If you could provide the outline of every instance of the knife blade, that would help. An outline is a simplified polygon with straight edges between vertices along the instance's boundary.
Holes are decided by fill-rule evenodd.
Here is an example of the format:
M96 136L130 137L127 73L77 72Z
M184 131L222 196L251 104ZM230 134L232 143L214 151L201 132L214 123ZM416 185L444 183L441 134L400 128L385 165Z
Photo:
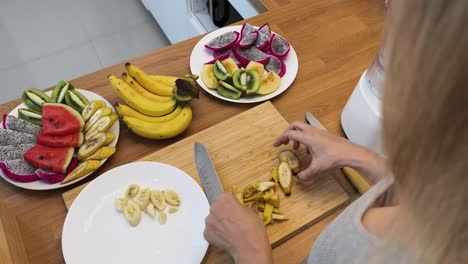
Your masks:
M356 171L353 169L349 167L346 167L342 168L343 171L347 177L358 191L358 192L362 194L364 193L371 188L371 184L361 175ZM327 131L327 130L310 112L306 112L306 119L308 123L312 125L325 131Z
M223 188L221 184L208 151L204 145L195 141L194 146L194 151L195 161L199 176L201 182L210 205L215 202L219 195L223 193Z

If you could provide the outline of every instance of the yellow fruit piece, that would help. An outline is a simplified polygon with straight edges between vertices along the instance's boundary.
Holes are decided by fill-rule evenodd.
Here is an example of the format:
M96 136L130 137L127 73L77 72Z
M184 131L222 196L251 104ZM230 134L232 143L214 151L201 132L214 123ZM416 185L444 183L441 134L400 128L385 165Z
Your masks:
M101 117L108 116L113 113L111 108L104 107L97 110L95 112L89 119L86 123L84 131L87 132Z
M105 102L98 100L93 100L84 108L82 112L82 116L85 122L89 120L91 117L98 109L103 108L106 106Z
M108 78L112 88L119 98L125 101L129 106L142 113L151 116L163 116L170 113L174 110L176 106L176 102L173 100L166 102L157 102L141 95L134 91L127 83L113 75L109 75Z
M246 70L252 70L258 73L260 80L264 75L264 65L260 63L254 61L250 61L248 65L246 66Z
M164 84L168 86L175 86L175 82L179 77L172 76L156 75L150 75L151 78L156 81Z
M150 200L157 210L162 211L166 208L166 201L162 192L158 190L152 190L150 196Z
M116 149L115 147L105 146L103 146L90 156L85 160L101 160L106 159L113 155L115 153Z
M164 190L163 193L165 199L168 204L175 206L179 206L181 202L179 195L174 191L169 189L168 190Z
M237 63L231 58L230 57L226 59L225 59L222 61L221 62L225 67L230 74L232 74L236 71L239 70Z
M267 202L265 206L264 213L263 211L264 221L264 225L268 225L271 221L272 219L273 207L275 207L271 204Z
M269 94L274 92L279 88L281 81L281 77L275 73L273 72L269 72L261 78L260 86L258 92L257 90L257 94L264 95Z
M126 73L122 73L122 79L132 88L139 94L157 102L167 102L172 100L172 98L167 96L160 96L152 93L143 88L138 82L129 75Z
M179 207L175 206L171 206L168 211L168 212L172 214L177 212Z
M192 118L192 110L188 106L183 108L179 115L175 118L169 121L161 123L154 123L146 121L136 118L124 116L123 119L124 122L128 127L131 130L136 134L145 138L152 139L166 139L174 137L178 135L184 131L188 128L191 122Z
M98 160L89 160L81 162L73 171L71 171L68 175L61 183L62 184L66 183L71 181L85 176L93 172L98 169L101 165L101 162Z
M171 97L173 93L175 86L170 86L160 82L156 80L137 67L129 63L126 63L125 66L130 76L134 78L141 86L150 92L162 96L166 96Z
M110 133L105 133L106 139L104 143L105 146L106 144L106 146L110 144L115 140L116 136L114 134Z
M287 162L281 162L278 168L278 177L280 186L283 191L285 195L289 196L291 194L292 182L292 171L290 167Z
M128 198L132 198L136 196L139 192L140 190L140 186L136 184L132 184L128 186L126 191L125 193L125 197Z
M86 132L85 136L85 140L87 140L93 136L98 133L106 133L109 129L116 121L119 117L114 113L113 113L108 116L104 116L102 117L96 122L92 125L90 129Z
M159 212L158 218L158 222L162 225L164 225L167 221L167 217L166 213L162 212L160 214Z
M140 223L142 216L142 212L138 205L133 201L131 200L129 200L125 208L124 209L124 214L131 226L136 227Z
M201 75L201 78L206 87L210 89L217 89L218 85L218 81L214 74L214 66L211 64L207 64L203 66L203 67Z
M270 175L270 181L274 181L273 182L277 183L279 182L278 177L278 165L275 165L272 169Z
M149 116L141 113L126 105L121 104L117 104L116 103L115 108L118 114L122 117L124 117L124 116L137 118L146 121L156 123L161 123L166 122L173 119L179 115L182 110L182 107L178 107L176 108L170 113L166 115L158 117Z

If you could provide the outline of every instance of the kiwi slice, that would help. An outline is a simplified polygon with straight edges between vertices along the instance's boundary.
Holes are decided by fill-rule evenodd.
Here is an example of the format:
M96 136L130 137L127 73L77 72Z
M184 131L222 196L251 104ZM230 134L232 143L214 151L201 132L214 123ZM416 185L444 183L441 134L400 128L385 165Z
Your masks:
M81 146L78 151L77 155L79 160L83 160L90 156L103 146L106 141L106 137L104 133L98 133L93 136L85 141Z
M257 72L252 70L237 70L233 75L233 83L235 87L242 91L247 93L248 94L252 94L257 92L260 86L260 80L259 76Z
M36 125L41 126L42 126L42 114L39 112L34 111L29 109L24 108L20 108L19 110L18 108L18 117L21 119Z
M227 98L236 100L240 98L242 93L234 87L231 85L223 81L220 81L218 87L217 86L217 91L223 96Z
M52 93L51 98L51 102L58 103L62 103L65 99L65 97L70 88L71 85L67 82L62 80L56 85Z
M42 104L50 102L50 98L43 92L39 90L34 88L30 88L23 92L22 97L23 102L30 108L33 110L41 112L42 110Z
M223 81L226 80L231 77L231 75L227 70L223 64L218 60L214 63L214 65L213 69L216 78Z

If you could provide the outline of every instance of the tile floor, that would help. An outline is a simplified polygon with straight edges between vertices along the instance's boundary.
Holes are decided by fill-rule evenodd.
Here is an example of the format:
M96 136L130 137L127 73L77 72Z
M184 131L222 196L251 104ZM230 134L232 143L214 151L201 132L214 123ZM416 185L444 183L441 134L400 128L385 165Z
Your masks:
M55 85L60 79L68 80L155 50L170 44L166 37L154 19L139 0L0 0L0 103L6 102L19 97L23 90L30 87L42 89Z

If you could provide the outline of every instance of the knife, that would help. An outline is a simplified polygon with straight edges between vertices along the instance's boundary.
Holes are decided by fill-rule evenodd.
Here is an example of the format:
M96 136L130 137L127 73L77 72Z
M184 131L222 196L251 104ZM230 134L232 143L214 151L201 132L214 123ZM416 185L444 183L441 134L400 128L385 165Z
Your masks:
M223 193L223 188L218 177L212 161L210 157L209 153L205 146L201 143L195 142L194 145L194 151L195 161L199 176L204 189L208 200L210 205L215 202L219 195Z
M341 168L347 177L358 191L362 194L364 193L371 188L371 186L367 180L361 175L356 171L354 169L347 167L343 167L345 168ZM327 130L310 112L306 112L306 119L308 123L314 126L323 130L327 131Z

